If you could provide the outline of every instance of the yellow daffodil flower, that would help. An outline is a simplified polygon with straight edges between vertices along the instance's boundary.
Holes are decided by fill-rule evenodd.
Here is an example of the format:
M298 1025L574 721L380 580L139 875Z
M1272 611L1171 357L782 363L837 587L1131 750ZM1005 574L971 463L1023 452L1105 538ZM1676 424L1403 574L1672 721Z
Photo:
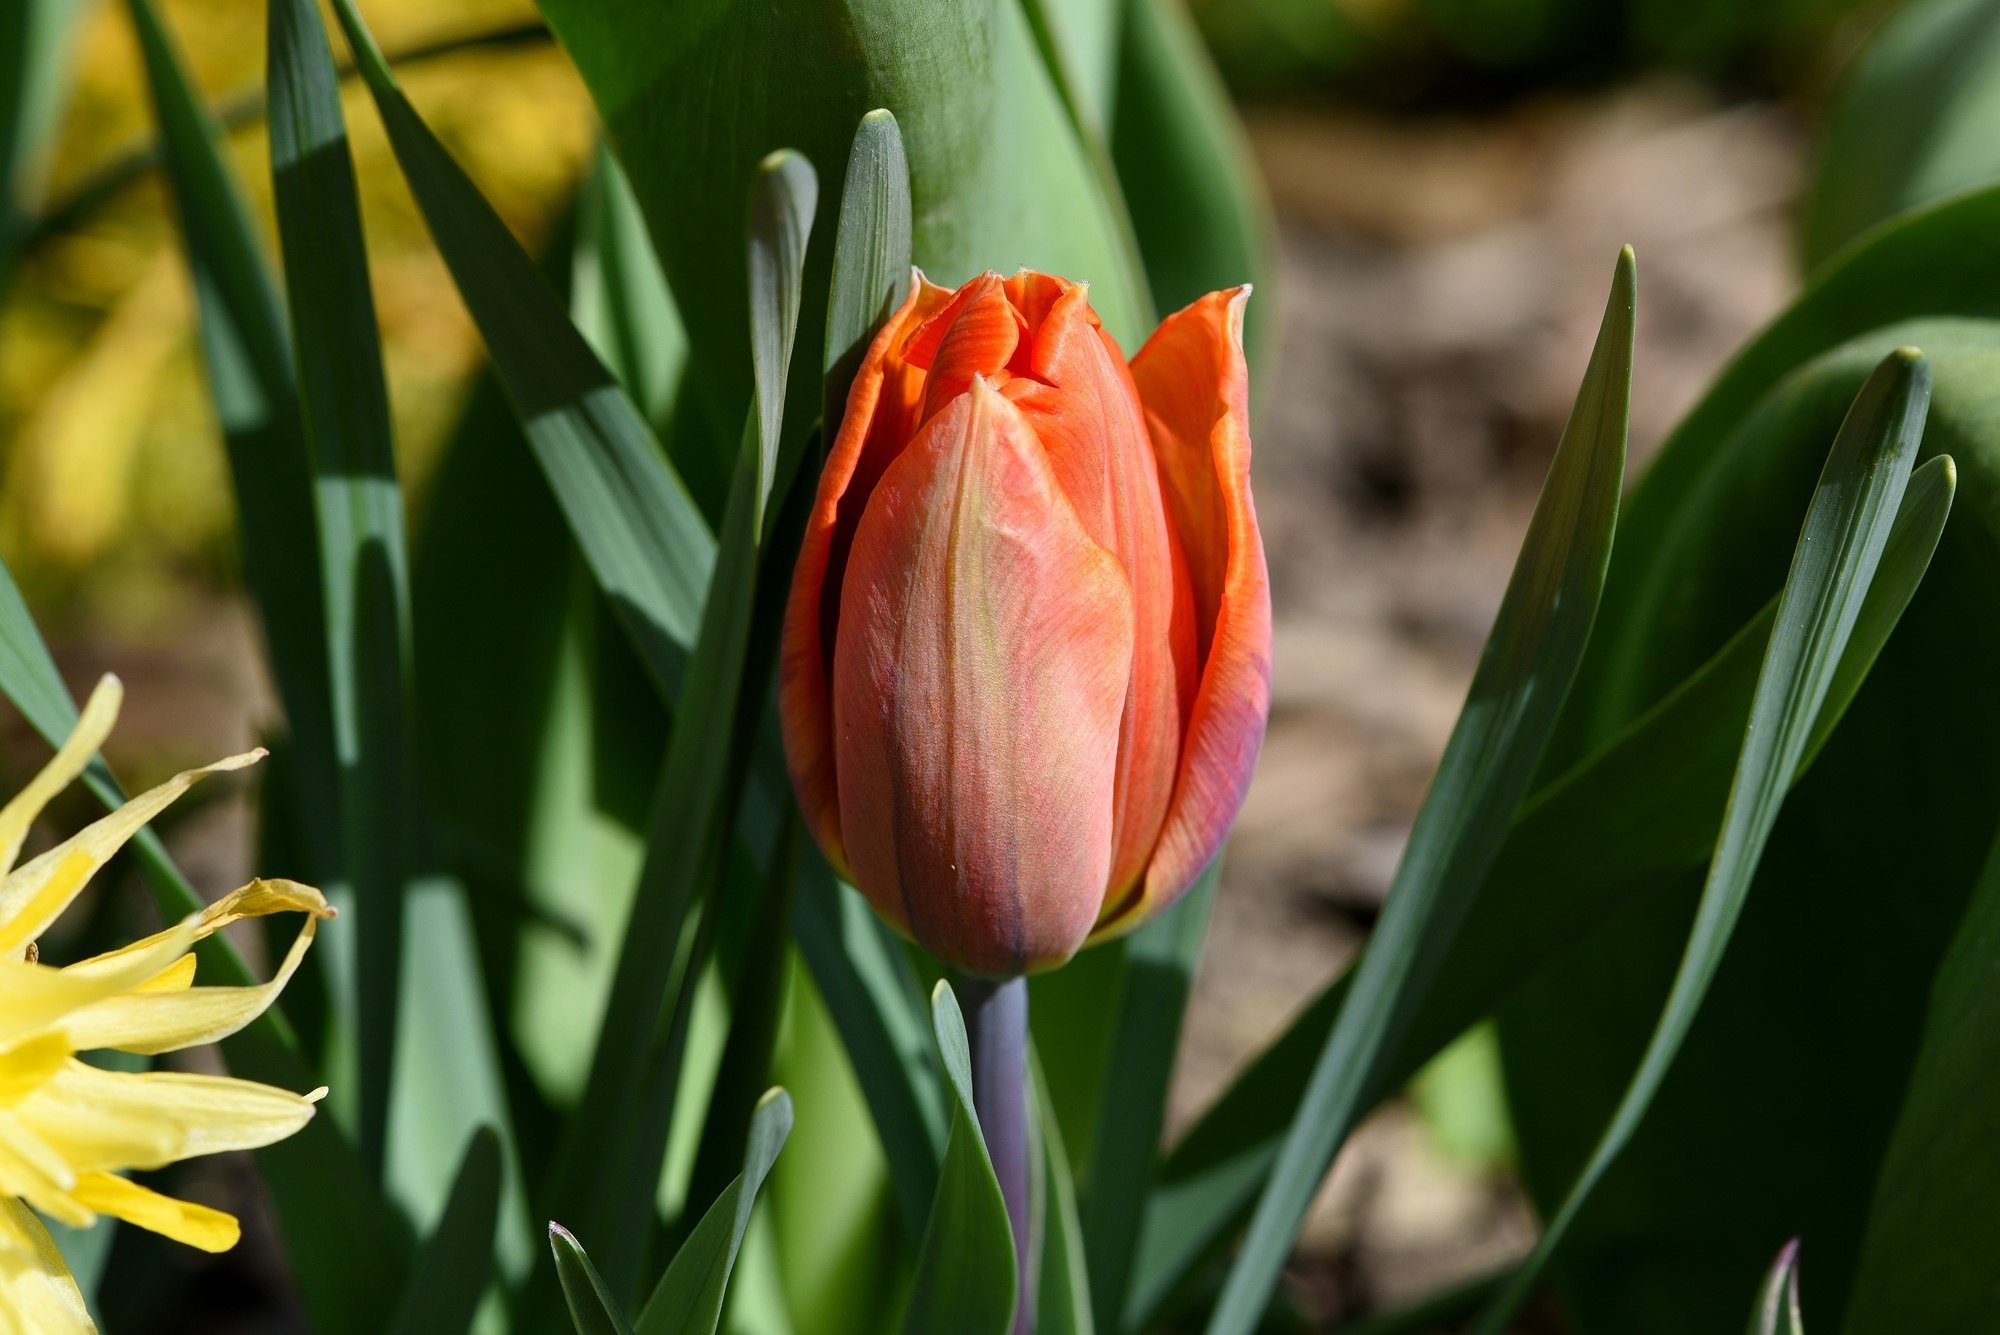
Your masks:
M123 690L107 676L94 691L70 737L33 781L0 811L0 1335L57 1335L93 1329L82 1296L37 1213L80 1228L107 1214L210 1252L228 1250L240 1236L237 1220L224 1212L161 1195L120 1175L200 1155L263 1146L291 1134L307 1123L323 1090L301 1095L241 1079L163 1071L132 1073L106 1070L77 1059L81 1052L111 1050L152 1055L215 1041L242 1029L268 1007L298 966L328 906L318 890L286 881L256 880L164 931L109 953L59 968L39 961L35 943L100 867L159 812L208 774L241 768L262 757L260 750L177 775L16 869L14 864L30 826L45 804L83 771L115 723ZM234 921L284 911L303 912L304 924L271 982L257 986L195 986L194 943Z

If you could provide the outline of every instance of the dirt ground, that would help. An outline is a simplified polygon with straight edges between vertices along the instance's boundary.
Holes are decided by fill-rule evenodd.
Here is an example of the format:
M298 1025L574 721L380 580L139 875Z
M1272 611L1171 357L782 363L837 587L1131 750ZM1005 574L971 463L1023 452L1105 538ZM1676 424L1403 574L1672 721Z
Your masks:
M1292 1012L1346 964L1383 899L1411 822L1455 717L1593 341L1618 245L1634 245L1640 274L1631 442L1633 475L1733 352L1793 291L1789 210L1798 183L1802 136L1789 114L1761 105L1724 107L1689 87L1659 83L1595 101L1529 108L1492 121L1385 122L1293 112L1253 113L1250 130L1280 217L1281 353L1255 448L1255 492L1272 570L1275 612L1274 703L1266 750L1231 847L1175 1089L1174 1116L1183 1126ZM1533 1238L1532 1218L1502 1168L1448 1159L1406 1104L1377 1116L1349 1145L1315 1208L1294 1282L1305 1306L1330 1321L1406 1301L1521 1254Z
M1688 86L1655 83L1594 100L1532 106L1488 120L1376 121L1349 114L1269 110L1252 114L1251 133L1281 220L1278 283L1284 334L1255 447L1256 494L1273 575L1276 622L1274 710L1263 761L1233 842L1175 1088L1174 1125L1184 1126L1249 1055L1348 960L1383 898L1411 820L1452 723L1593 339L1618 245L1634 244L1641 274L1631 449L1634 471L1740 343L1779 308L1793 287L1789 211L1800 173L1801 135L1789 114L1764 105L1722 106ZM1405 1301L1522 1252L1533 1221L1502 1167L1447 1158L1406 1104L1376 1117L1354 1140L1317 1203L1293 1283L1305 1307L1328 1322ZM214 605L155 644L69 642L62 653L65 674L79 684L114 662L134 689L116 749L148 773L246 746L270 699L246 664L254 640L241 607ZM182 824L176 840L202 884L235 884L248 837L242 804L223 799ZM279 1260L237 1257L238 1273L269 1273ZM222 1163L217 1187L234 1196L244 1175Z

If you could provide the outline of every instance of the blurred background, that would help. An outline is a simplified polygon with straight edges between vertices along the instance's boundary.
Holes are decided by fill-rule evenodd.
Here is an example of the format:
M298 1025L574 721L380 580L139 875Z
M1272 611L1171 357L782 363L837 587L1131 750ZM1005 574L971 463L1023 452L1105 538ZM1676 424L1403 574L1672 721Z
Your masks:
M1182 1125L1351 955L1374 915L1458 707L1590 346L1617 246L1635 245L1642 273L1632 431L1634 471L1736 348L1797 290L1796 204L1822 106L1844 63L1891 4L1865 0L1198 0L1194 12L1240 105L1278 222L1278 329L1261 377L1256 490L1272 564L1277 632L1275 704L1264 760L1234 841L1178 1076L1174 1114ZM50 152L30 166L13 272L0 271L0 547L75 687L115 669L129 688L112 762L135 784L252 743L274 708L235 566L232 496L191 320L191 293L164 184L150 166L151 121L138 56L122 6L84 1L65 41L33 56L69 72ZM1510 1144L1491 1040L1475 1032L1353 1140L1322 1195L1292 1279L1304 1310L1330 1324L1396 1305L1523 1252L1534 1226L1510 1175ZM401 0L362 6L419 108L526 243L539 249L560 225L591 165L596 138L589 97L526 0ZM481 349L359 87L348 97L405 491L420 525L427 481L467 401ZM254 1175L226 1159L201 1162L189 1193L246 1211L250 1244L222 1259L171 1250L124 1229L117 1245L179 1272L187 1317L121 1313L123 1329L287 1329L291 1310L277 1253L258 1242ZM268 150L259 114L265 43L259 0L162 0L173 35L231 135L239 178L269 225ZM168 838L204 889L240 882L254 814L224 791L176 813ZM46 752L9 710L0 724L0 774L10 792ZM138 914L137 897L110 894L104 912Z

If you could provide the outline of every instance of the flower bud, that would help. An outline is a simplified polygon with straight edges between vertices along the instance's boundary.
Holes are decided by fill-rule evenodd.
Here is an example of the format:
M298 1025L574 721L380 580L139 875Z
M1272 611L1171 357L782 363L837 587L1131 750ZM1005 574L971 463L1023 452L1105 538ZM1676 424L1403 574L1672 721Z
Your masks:
M1178 897L1214 855L1240 807L1264 730L1269 698L1270 611L1266 570L1252 501L1242 316L1248 288L1211 294L1165 320L1130 365L1091 311L1085 286L1025 270L1006 280L989 272L953 292L918 279L868 349L820 482L787 606L781 679L784 744L807 822L827 856L892 924L952 966L994 978L1057 966L1088 941L1128 930Z

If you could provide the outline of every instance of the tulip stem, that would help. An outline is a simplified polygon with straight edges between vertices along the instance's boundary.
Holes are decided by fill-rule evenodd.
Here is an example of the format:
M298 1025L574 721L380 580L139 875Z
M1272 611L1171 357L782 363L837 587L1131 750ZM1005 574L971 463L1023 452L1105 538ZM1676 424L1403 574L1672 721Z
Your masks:
M966 1014L975 1112L1008 1210L1016 1256L1019 1297L1013 1335L1033 1335L1035 1287L1030 1262L1029 1216L1030 1202L1030 1143L1027 1053L1028 987L1023 976L1001 981L965 977L959 987Z

